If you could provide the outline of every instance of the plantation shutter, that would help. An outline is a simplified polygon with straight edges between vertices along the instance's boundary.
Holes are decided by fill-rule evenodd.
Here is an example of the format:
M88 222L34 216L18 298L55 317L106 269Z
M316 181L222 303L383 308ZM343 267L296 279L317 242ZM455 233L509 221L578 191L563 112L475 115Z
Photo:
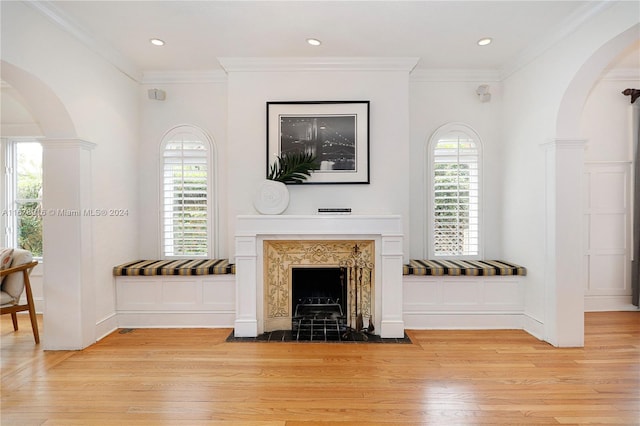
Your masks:
M165 257L208 257L209 228L208 201L208 178L209 168L207 144L195 135L189 132L176 134L165 143L163 153L163 204L162 208L163 222L163 253Z
M476 141L463 133L452 132L438 139L434 146L433 157L433 223L433 255L438 256L475 256L479 254L479 150Z

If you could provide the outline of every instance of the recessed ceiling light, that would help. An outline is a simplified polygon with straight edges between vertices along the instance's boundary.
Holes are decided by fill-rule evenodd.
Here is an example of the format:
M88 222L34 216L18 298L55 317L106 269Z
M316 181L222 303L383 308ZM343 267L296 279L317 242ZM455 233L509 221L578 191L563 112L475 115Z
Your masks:
M481 39L476 43L480 46L484 46L488 45L492 42L492 38L486 37Z
M150 39L151 44L155 45L156 46L162 46L166 43L163 40L155 38L151 38L153 39Z
M305 41L307 41L307 43L313 46L317 46L321 45L321 41L317 39L313 38L309 38Z

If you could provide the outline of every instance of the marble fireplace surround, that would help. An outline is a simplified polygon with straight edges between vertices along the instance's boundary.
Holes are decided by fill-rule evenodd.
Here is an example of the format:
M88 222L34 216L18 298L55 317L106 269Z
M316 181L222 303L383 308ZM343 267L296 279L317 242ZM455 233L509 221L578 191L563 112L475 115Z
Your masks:
M331 241L373 241L374 263L373 283L374 295L374 325L377 333L383 338L403 338L404 332L402 289L403 242L402 220L399 215L243 215L236 218L235 246L236 282L236 315L234 333L236 337L255 337L273 327L266 319L264 265L264 241L292 241L319 242L322 247L331 247Z

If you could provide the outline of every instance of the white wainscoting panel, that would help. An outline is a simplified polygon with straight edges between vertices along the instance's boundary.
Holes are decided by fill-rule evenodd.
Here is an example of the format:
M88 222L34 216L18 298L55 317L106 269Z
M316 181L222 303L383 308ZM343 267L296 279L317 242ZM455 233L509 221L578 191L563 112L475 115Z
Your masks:
M584 266L583 277L585 292L585 311L627 310L631 307L630 269L631 259L631 162L616 162L595 162L585 164L585 181L584 208L585 214L584 227Z
M499 277L403 276L403 308L405 327L409 329L524 329L524 288L523 277L504 276Z
M129 277L125 276L115 277L116 293L116 309L119 327L137 328L150 327L203 327L220 328L233 327L235 316L235 275L176 276L143 276Z

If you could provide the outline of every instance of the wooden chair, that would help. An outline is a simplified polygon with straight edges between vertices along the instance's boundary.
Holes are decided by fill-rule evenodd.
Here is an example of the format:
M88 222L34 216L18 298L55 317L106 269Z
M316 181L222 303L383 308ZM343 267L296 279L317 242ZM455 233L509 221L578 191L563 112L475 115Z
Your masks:
M14 330L18 331L17 312L25 311L29 312L34 337L36 344L40 343L37 320L35 308L29 275L33 268L39 263L33 260L31 253L25 250L15 249L13 252L13 262L10 268L4 269L0 269L0 274L2 303L0 306L0 314L11 314ZM23 292L26 292L26 304L20 304L20 300Z

